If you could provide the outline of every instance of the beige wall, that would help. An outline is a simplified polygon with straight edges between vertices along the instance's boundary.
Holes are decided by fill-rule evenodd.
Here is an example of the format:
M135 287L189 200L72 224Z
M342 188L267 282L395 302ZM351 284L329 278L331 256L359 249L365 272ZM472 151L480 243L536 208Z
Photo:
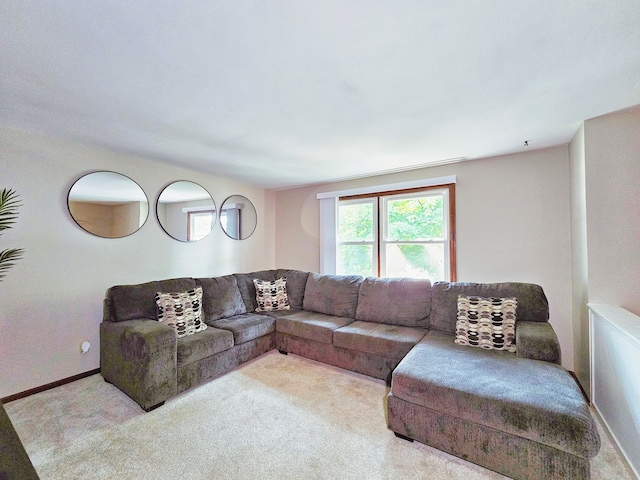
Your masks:
M143 202L128 202L114 206L113 217L113 221L114 237L125 236L137 230L147 217L148 210L142 205L147 205ZM140 217L144 212L144 216Z
M126 236L137 230L147 217L148 211L148 205L144 202L129 202L118 204L107 204L88 202L70 201L68 205L71 213L75 221L85 229L99 236L114 238Z
M69 201L68 206L71 213L75 221L83 228L103 237L109 237L124 236L121 234L119 235L114 232L114 209L117 206L91 202Z
M640 316L640 106L585 121L586 207L587 229L589 302L618 305Z
M458 280L479 282L518 281L537 283L543 286L550 303L551 321L558 334L563 352L563 365L569 369L573 369L573 338L571 288L571 253L569 155L567 146L543 150L466 162L318 186L279 191L276 198L277 211L276 262L279 266L317 271L319 267L319 213L316 193L450 175L457 175L456 199Z
M0 397L11 395L99 367L99 324L102 318L102 302L106 289L113 285L182 276L210 276L275 267L275 193L227 179L178 168L128 155L123 155L0 127L0 156L1 188L13 188L19 193L23 204L17 224L0 237L0 249L18 247L26 249L25 255L0 283ZM211 193L218 207L228 195L241 194L252 200L258 212L258 226L253 236L246 241L236 241L228 238L217 225L208 237L196 243L183 243L170 238L158 224L155 214L155 201L162 188L175 180L191 180L201 185ZM133 178L146 192L152 205L147 222L136 234L120 239L106 239L91 235L80 228L69 215L66 201L68 190L77 178L92 170L113 170ZM93 347L87 354L80 355L80 343L88 339Z
M587 302L618 305L640 316L640 257L637 252L640 241L640 106L585 121L569 144L571 172L572 272L573 294L574 350L575 373L586 392L590 390L589 316Z

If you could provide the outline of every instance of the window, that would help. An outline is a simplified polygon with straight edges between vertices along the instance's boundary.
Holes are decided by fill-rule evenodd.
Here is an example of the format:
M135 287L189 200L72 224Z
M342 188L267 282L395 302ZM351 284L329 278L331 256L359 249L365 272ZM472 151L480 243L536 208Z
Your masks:
M365 276L378 276L377 265L378 246L377 229L377 203L370 199L363 200L348 200L340 201L338 213L338 242L336 271L340 274L355 274Z
M454 200L455 184L449 184L435 187L369 194L347 197L340 197L337 210L336 274L356 274L366 276L428 278L433 281L444 280L455 281L455 240L454 227L455 209Z
M188 222L187 241L197 241L207 236L210 232L212 228L214 219L214 211L210 210L205 210L201 211L191 211L187 212Z

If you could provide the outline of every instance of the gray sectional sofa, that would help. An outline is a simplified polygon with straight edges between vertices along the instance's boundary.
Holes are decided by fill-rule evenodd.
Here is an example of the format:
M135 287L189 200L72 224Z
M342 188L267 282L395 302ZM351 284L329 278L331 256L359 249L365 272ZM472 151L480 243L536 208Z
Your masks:
M559 342L549 322L548 302L540 286L522 283L483 284L438 282L431 284L428 280L363 278L358 276L335 276L281 269L206 278L180 278L135 285L114 286L107 291L101 328L101 374L148 411L176 394L200 384L274 348L391 382L387 406L388 427L400 438L416 440L517 479L542 478L590 478L589 460L599 451L600 439L586 402L571 375L561 367ZM516 352L489 350L454 344L459 294L492 297L517 297ZM177 338L173 329L157 321L155 292L181 292L199 286L203 289L202 308L207 329L190 336ZM284 276L291 310L258 312L254 279L273 281Z
M38 480L39 477L3 405L0 402L0 480Z

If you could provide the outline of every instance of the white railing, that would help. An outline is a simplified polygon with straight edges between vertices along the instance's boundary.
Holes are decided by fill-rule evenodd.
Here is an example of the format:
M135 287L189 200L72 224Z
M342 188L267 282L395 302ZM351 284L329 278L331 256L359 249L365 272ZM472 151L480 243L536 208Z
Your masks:
M640 478L640 318L619 306L589 304L590 316L591 402L636 475Z

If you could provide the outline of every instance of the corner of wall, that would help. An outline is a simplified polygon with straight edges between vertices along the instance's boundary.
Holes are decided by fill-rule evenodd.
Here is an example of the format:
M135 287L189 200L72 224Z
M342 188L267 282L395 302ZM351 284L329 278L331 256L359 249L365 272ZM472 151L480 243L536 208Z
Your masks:
M585 132L584 123L581 124L569 145L571 204L571 224L572 316L574 347L574 371L585 392L589 392L590 382L589 355L589 315L587 307L588 295L588 256L586 222L586 184L585 161Z

